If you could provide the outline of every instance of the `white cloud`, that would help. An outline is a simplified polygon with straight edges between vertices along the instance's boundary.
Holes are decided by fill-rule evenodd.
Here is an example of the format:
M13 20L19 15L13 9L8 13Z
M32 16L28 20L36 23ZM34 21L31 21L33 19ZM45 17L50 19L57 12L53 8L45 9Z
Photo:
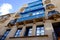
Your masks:
M7 3L5 3L1 5L0 8L0 15L4 15L9 13L10 11L8 10L12 9L12 5Z

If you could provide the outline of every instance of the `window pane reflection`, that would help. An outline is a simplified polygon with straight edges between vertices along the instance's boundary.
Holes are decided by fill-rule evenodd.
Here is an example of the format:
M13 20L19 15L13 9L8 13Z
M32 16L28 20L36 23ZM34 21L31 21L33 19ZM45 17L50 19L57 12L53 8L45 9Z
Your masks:
M36 29L36 33L37 37L39 35L44 35L44 27L42 26L38 26Z

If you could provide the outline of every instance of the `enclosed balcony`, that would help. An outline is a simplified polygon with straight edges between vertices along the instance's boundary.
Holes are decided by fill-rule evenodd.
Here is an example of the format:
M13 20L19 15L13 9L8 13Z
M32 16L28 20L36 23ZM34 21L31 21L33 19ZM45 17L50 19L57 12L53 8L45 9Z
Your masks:
M31 7L27 7L24 12L28 12L36 10L43 8L44 8L42 3Z
M47 10L51 10L56 7L52 4L48 4L47 6L46 4L46 8Z
M52 19L56 18L60 18L60 13L58 11L54 10L48 12L48 17Z
M17 22L22 22L23 21L30 20L38 18L44 17L44 14L40 14L31 16L27 17L24 17L17 19Z
M42 8L36 8L38 9L30 10L19 14L22 15L27 14L39 11L42 12L46 11L45 10L44 7L40 7Z
M33 3L28 3L28 7L29 7L40 4L42 3L42 0L38 0L40 1L31 2Z
M13 19L15 20L11 20L8 24L7 26L14 26L15 22L16 24L17 19Z
M59 12L55 10L50 11L48 12L48 16L55 15L53 14L58 14Z

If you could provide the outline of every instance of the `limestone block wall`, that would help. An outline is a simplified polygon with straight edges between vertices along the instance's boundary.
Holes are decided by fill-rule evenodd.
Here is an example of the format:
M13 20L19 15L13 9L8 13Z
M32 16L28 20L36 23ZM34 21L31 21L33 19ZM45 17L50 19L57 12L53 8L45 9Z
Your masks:
M6 39L7 40L53 40L52 32L54 32L52 24L50 20L46 20L45 23L41 22L38 22L34 24L33 23L31 24L22 25L17 28L23 28L22 29L22 30L20 34L21 34L21 36L16 38L15 39L14 35L16 31L17 27L15 26L13 26ZM49 35L47 36L42 36L44 37L39 36L41 37L36 37L35 34L37 24L38 25L44 25L45 30L43 31L45 31L45 35ZM27 26L28 27L31 26L32 26L32 30L33 28L32 32L32 36L30 37L24 37L24 34Z

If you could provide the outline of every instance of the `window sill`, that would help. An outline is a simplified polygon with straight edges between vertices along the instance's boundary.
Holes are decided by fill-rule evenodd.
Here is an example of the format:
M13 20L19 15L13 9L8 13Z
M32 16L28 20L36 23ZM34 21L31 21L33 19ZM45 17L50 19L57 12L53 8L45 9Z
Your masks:
M15 37L9 37L12 38L26 38L37 37L48 37L48 35L41 35L39 36L27 36Z

